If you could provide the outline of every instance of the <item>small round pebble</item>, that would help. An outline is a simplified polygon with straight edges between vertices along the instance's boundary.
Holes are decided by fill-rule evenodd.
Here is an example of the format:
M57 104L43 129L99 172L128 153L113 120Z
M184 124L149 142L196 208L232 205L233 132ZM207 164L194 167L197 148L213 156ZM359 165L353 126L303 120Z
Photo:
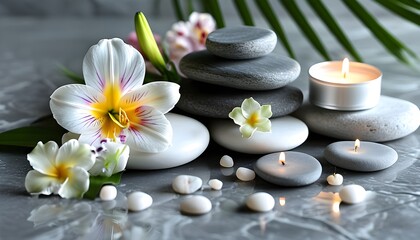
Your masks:
M152 197L148 194L143 192L133 192L129 194L127 198L128 204L128 209L131 211L140 211L144 210L148 208L152 205L153 201Z
M342 185L343 181L343 176L340 174L335 174L337 173L330 175L327 177L327 181L329 185L338 186L338 185Z
M246 201L246 206L250 209L257 212L266 212L271 210L274 208L275 202L274 198L269 194L265 192L260 192L249 195Z
M210 179L208 183L210 187L214 190L221 190L223 185L223 182L217 179Z
M220 165L223 167L229 168L234 166L234 162L232 158L228 155L225 155L221 157L220 161Z
M101 188L100 193L99 195L101 200L106 201L110 201L115 199L117 195L117 190L115 186L111 185L106 185Z
M180 209L182 213L193 215L200 215L205 214L211 211L212 207L212 205L211 201L207 198L203 196L196 195L184 199L180 204Z
M339 195L342 201L348 204L356 204L364 201L366 197L366 191L362 186L354 184L349 185L345 186L340 190Z
M255 179L255 172L252 170L247 168L241 167L239 167L236 172L236 177L242 181L251 181Z
M182 194L190 194L195 192L201 188L202 186L202 179L198 177L189 175L178 175L172 182L172 187L175 192Z

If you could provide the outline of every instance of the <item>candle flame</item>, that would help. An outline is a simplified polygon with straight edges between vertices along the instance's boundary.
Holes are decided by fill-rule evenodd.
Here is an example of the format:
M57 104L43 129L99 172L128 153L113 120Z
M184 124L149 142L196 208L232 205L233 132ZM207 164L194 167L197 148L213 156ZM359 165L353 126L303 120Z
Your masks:
M282 163L280 164L285 165L286 163L285 157L285 153L284 152L280 152L279 159L279 163Z
M360 140L358 139L355 140L354 148L354 152L358 152L357 151L360 147Z
M343 62L342 63L342 77L343 79L347 79L347 78L349 71L349 60L348 58L344 58Z
M279 201L280 206L285 206L286 202L286 198L285 197L281 197L280 196Z

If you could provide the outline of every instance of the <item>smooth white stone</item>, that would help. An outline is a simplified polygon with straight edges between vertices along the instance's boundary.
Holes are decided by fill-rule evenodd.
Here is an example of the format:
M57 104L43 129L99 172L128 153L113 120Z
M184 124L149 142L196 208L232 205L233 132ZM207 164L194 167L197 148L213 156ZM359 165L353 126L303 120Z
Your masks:
M327 181L329 185L338 186L338 185L342 185L343 181L343 176L340 174L336 174L338 173L330 175L327 177Z
M101 188L100 193L99 195L101 200L106 201L110 201L115 199L117 195L117 190L115 186L111 185L106 185Z
M210 139L208 130L204 125L195 119L177 114L169 113L165 115L173 127L173 135L172 146L165 151L158 153L146 153L130 150L130 156L127 165L127 169L139 169L146 170L163 169L175 167L191 162L203 153L207 147Z
M220 165L223 167L229 168L234 166L234 162L232 158L233 157L227 156L229 155L224 155L220 160Z
M175 192L182 194L190 194L195 192L201 188L202 186L202 179L198 177L189 175L178 175L172 182L172 187Z
M356 204L364 201L366 197L366 191L362 186L354 184L349 185L345 186L340 190L339 195L342 201L348 204Z
M236 177L242 181L251 181L255 179L255 172L252 170L247 168L241 167L239 167L236 172Z
M249 196L248 197L246 201L246 206L250 209L257 212L265 212L269 211L273 209L275 205L275 201L273 197L269 194L264 192L259 192L253 194Z
M132 211L140 211L144 210L148 208L152 205L153 201L152 197L148 194L143 192L133 192L129 194L127 198L128 204L128 209Z
M223 186L223 182L217 179L210 179L208 183L210 187L214 190L221 190Z
M192 196L184 199L180 204L180 211L186 214L196 215L200 215L205 214L211 211L212 207L212 205L211 201L207 198L203 196L195 195L197 196Z
M255 154L262 154L274 152L286 151L295 148L303 143L307 139L309 132L305 123L298 119L290 116L281 117L270 119L272 128L271 133L255 132L251 138L243 138L239 130L239 126L234 123L232 119L216 120L211 124L210 130L212 138L220 145L231 150L244 153Z

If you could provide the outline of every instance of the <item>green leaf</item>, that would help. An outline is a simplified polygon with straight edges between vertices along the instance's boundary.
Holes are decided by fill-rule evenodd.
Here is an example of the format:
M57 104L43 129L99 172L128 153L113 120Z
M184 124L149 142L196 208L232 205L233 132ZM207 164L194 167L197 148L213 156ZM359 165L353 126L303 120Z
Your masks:
M83 198L94 200L98 195L103 185L115 185L119 184L121 180L122 172L118 173L114 174L109 177L101 176L90 176L90 182L88 191L83 195Z
M235 5L239 13L244 24L244 25L253 26L254 26L254 22L251 14L245 0L234 0Z
M7 146L27 147L34 148L39 141L44 142L53 141L61 143L61 139L62 135L67 131L57 126L57 128L48 127L40 126L29 126L15 129L1 133L0 134L0 145Z
M188 0L187 3L188 15L190 15L193 11L194 13L194 8L193 1L192 0Z
M202 0L203 5L207 12L209 12L214 18L216 22L217 28L223 28L225 25L223 17L218 0Z
M172 0L173 6L176 16L179 22L180 21L185 21L185 19L182 12L181 6L179 0Z
M395 0L393 1L398 1L399 3L404 4L415 9L420 10L420 1L416 0ZM388 0L384 0L386 1Z
M408 65L412 65L412 62L410 58L418 59L415 53L399 41L392 35L381 26L370 13L368 13L366 9L361 6L357 0L343 0L343 3L351 10L353 14L359 18L362 22L384 46L384 47L398 59Z
M326 60L330 60L331 59L327 51L318 36L308 22L296 3L295 0L280 0L280 2L284 7L297 24L300 28L302 32L306 37L308 40L317 50Z
M398 1L390 0L386 1L380 0L375 0L376 2L386 8L390 11L403 18L417 25L420 25L420 15L412 11L399 2Z
M364 61L362 59L351 43L346 36L333 17L322 2L321 0L307 0L307 2L328 28L330 31L345 49L353 56L355 60L360 62Z
M64 75L75 82L76 83L81 84L85 84L84 78L76 73L63 66L59 65L61 66L59 66Z
M263 14L266 19L272 27L274 31L280 39L283 45L288 53L290 57L295 58L295 56L291 47L284 32L279 20L273 10L271 4L267 1L269 0L255 0L255 2L258 7Z

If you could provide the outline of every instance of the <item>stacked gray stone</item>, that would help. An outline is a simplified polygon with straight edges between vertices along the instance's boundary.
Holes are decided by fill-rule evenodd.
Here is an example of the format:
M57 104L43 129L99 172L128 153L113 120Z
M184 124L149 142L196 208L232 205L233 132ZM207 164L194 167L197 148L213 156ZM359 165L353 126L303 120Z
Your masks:
M209 34L206 43L207 50L190 53L183 58L180 63L180 70L189 79L183 79L181 86L181 98L177 107L191 114L214 118L227 118L230 111L235 107L241 106L242 101L247 98L252 97L261 104L270 104L273 112L273 117L285 116L297 110L303 102L303 95L300 89L287 85L295 80L300 75L300 66L298 62L287 57L272 53L277 43L276 34L271 30L254 27L243 26L219 29Z

